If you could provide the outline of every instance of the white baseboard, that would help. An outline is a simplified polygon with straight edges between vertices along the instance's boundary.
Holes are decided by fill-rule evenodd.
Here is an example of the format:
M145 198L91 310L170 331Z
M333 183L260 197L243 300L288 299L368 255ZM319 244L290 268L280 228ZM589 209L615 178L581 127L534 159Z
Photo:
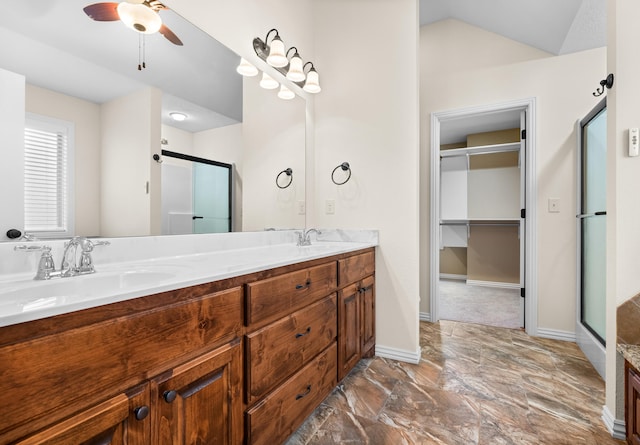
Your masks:
M470 280L466 280L466 284L471 285L481 286L488 287L506 288L513 289L520 289L520 284L518 283L493 282L489 281Z
M421 312L420 311L419 316L420 321L425 321L429 322L431 321L431 317L430 313L426 312Z
M375 345L375 355L377 356L414 364L418 364L420 360L421 356L421 351L419 347L417 351L413 352L392 348L379 345Z
M616 419L605 404L602 411L602 419L606 427L611 434L613 438L622 440L626 440L626 428L624 420Z
M440 273L439 276L440 279L445 279L462 281L466 281L467 279L467 275L453 274L444 273Z
M571 342L576 342L576 335L574 332L558 330L546 328L542 328L538 327L536 331L535 336L552 339Z

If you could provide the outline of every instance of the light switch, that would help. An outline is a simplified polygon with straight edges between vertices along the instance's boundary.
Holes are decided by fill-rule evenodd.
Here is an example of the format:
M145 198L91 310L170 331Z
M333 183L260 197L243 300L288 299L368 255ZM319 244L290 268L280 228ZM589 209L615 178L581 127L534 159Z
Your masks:
M559 213L560 211L560 199L558 198L549 198L548 203L548 212L551 213Z
M335 214L335 200L329 199L328 198L325 202L325 213L328 214Z
M638 128L629 128L629 142L628 153L630 157L636 157L640 155L640 151L639 130Z

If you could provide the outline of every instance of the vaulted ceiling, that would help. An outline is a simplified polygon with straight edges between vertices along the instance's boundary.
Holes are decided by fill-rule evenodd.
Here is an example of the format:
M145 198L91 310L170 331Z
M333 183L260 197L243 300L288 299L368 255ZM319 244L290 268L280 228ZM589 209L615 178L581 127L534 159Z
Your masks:
M606 46L606 0L420 0L420 25L427 25L444 19L453 18L556 55L566 54L594 48Z

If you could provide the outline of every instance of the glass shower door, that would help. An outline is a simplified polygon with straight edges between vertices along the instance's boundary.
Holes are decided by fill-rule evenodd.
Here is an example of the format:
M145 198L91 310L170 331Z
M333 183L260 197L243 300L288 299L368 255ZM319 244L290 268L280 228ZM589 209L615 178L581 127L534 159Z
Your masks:
M581 209L578 215L581 237L580 256L581 306L580 317L582 323L604 346L605 342L606 320L606 182L606 156L607 118L606 109L603 103L600 109L596 108L592 114L583 121L582 130L581 159L581 197L580 201Z
M230 167L194 162L193 167L193 233L222 233L231 231L231 204L230 200L231 172Z

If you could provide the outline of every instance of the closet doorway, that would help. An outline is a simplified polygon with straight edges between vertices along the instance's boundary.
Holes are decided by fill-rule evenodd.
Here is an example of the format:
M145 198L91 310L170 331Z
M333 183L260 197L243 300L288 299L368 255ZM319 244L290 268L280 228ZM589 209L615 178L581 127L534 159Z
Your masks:
M533 167L533 133L534 99L476 108L436 113L432 114L431 203L431 321L444 319L513 328L526 328L530 334L536 323L536 306L532 264L533 230L528 230L534 215L529 210L529 202L533 202L531 182Z

